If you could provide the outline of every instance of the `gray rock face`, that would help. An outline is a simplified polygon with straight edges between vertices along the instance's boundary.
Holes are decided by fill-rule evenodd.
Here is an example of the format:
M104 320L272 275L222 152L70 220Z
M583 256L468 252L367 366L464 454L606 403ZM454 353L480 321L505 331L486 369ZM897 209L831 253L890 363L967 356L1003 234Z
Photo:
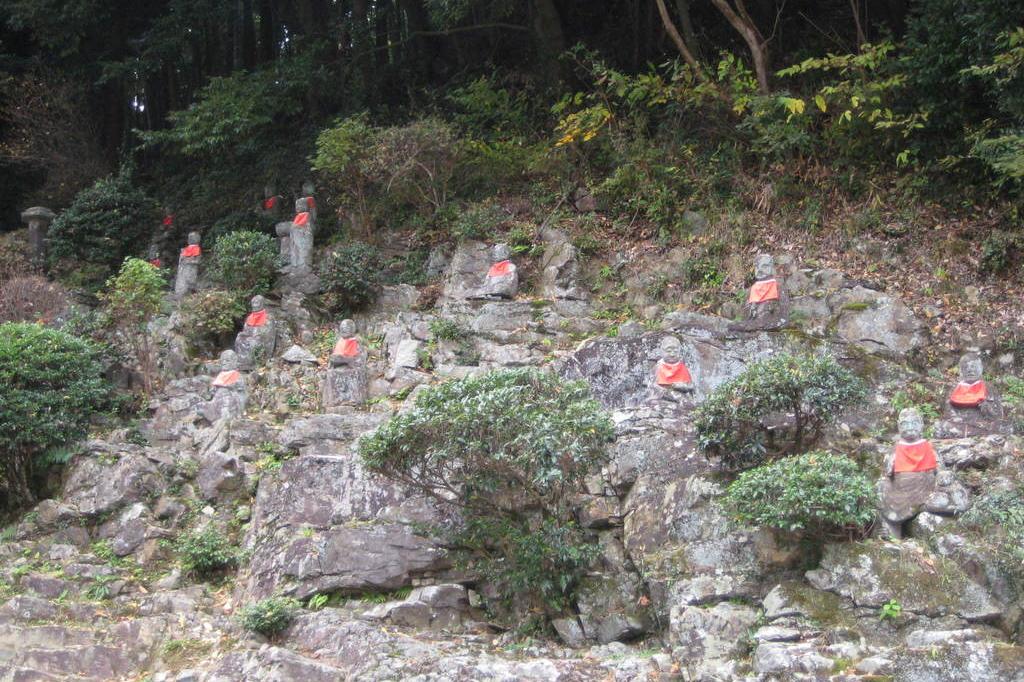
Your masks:
M578 285L578 266L576 250L565 235L559 232L554 232L543 255L541 262L541 281L540 285L541 295L550 298L578 300L588 300L588 293Z
M323 406L328 409L347 404L357 404L365 402L369 396L369 389L366 366L361 363L357 364L330 367L325 371L322 395Z
M317 363L317 358L311 353L298 345L291 345L281 356L282 361L291 364L308 364L312 365Z
M742 651L745 637L758 618L758 612L751 607L723 602L708 608L684 605L673 606L671 610L669 635L674 657L684 663L731 658Z
M491 264L489 247L481 242L473 241L468 241L460 244L455 250L449 263L442 296L450 300L460 300L468 298L477 292L484 281Z
M363 618L370 620L387 620L398 626L415 628L421 630L451 630L459 627L465 622L471 619L469 598L465 587L457 584L446 584L415 588L405 600L383 604L363 614Z
M922 346L926 339L924 327L907 306L900 301L884 294L858 286L851 289L842 289L829 299L829 305L839 316L836 331L840 338L855 344L867 351L903 355Z
M93 516L113 512L129 504L140 501L149 495L158 493L165 485L155 465L141 453L141 448L133 452L126 452L110 459L111 455L92 455L74 459L61 494L64 505L82 515Z

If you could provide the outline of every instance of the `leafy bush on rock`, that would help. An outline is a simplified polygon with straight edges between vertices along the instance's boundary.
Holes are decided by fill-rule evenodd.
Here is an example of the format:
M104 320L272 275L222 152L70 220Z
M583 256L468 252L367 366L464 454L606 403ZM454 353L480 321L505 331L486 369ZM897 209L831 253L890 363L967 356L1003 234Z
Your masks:
M237 291L243 296L248 297L265 294L270 290L280 264L279 249L275 239L267 234L250 230L238 230L219 237L214 248L210 276L213 281L226 289Z
M238 550L224 534L212 525L206 528L188 533L178 539L176 547L182 569L187 573L203 578L208 577L235 566L238 562Z
M210 290L191 294L182 301L180 310L182 319L182 327L188 347L193 352L210 352L229 344L232 336L241 324L247 309L244 296L236 291Z
M324 305L332 312L355 311L374 301L380 281L381 257L376 248L361 242L352 242L333 251L324 258L320 266L320 275L325 291L323 298Z
M752 364L738 376L718 387L694 413L699 447L709 456L719 456L725 469L738 470L758 465L770 457L800 451L815 442L825 425L835 420L843 409L865 396L865 388L862 381L828 354L800 355L781 354Z
M283 631L292 621L299 606L298 600L285 597L271 597L246 606L239 612L239 620L243 627L251 631L270 637Z

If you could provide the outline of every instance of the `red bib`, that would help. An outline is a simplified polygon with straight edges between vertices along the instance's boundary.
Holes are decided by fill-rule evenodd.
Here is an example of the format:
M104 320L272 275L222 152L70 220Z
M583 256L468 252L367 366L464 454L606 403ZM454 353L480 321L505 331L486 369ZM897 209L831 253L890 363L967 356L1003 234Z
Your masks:
M307 206L309 210L315 210L316 208L316 202L314 197L310 196L306 198L307 202Z
M893 469L894 473L919 472L931 471L937 468L936 454L929 440L922 439L914 443L905 443L901 441L896 444L894 465Z
M503 261L493 264L488 271L488 277L499 277L507 275L514 271L515 266L508 260L503 260Z
M162 265L161 260L160 258L156 258L148 261L150 264L159 269Z
M225 371L220 372L215 378L212 383L212 386L217 387L229 387L237 383L240 377L239 371L235 370Z
M960 382L954 389L949 398L949 402L956 407L976 407L988 398L987 386L984 380L980 380L971 384Z
M263 201L263 206L264 210L269 210L273 209L277 205L278 197L274 196L268 198Z
M659 361L656 367L656 384L664 386L668 386L676 384L688 384L692 382L691 376L687 367L682 361L675 363L666 363L663 361Z
M201 255L201 249L199 245L187 245L181 252L181 257L197 257Z
M246 318L245 325L251 327L260 327L265 325L267 320L267 310L261 310L250 313Z
M306 226L309 221L309 212L303 212L298 214L297 214L293 220L293 226L302 227Z
M166 216L162 219L162 224L166 229L172 226L174 222L174 216L175 215L171 214Z
M778 282L774 279L759 281L754 283L749 292L748 303L756 304L763 303L779 299Z
M332 352L332 355L344 357L357 357L360 351L358 339L354 337L352 338L340 338L337 342Z

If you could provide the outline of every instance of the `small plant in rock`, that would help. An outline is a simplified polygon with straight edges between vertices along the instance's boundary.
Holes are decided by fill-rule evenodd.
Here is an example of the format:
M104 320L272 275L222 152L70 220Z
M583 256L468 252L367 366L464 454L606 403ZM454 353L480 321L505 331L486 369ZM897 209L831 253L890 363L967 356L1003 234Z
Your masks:
M739 470L758 465L768 458L802 450L816 441L824 426L838 418L842 410L866 395L863 382L828 354L800 355L781 354L752 364L738 376L718 387L695 412L695 424L699 446L707 455L720 457L723 467L730 470Z
M895 599L890 599L879 608L879 621L891 620L895 620L902 614L902 605Z
M279 250L275 239L268 234L247 230L242 230L229 233L218 240L213 250L213 256L210 274L211 279L225 289L239 292L246 298L267 293L270 289L280 265Z
M462 325L458 322L454 320L446 318L436 318L430 321L429 326L432 335L438 340L451 341L457 341L470 336L470 332Z
M245 606L240 612L238 618L241 625L248 630L269 637L279 634L289 626L294 618L296 611L300 606L298 601L292 598L274 596Z
M585 382L566 382L551 374L531 370L503 370L442 384L419 393L414 408L396 417L359 443L361 456L369 469L408 485L459 511L463 524L453 532L453 543L464 550L465 563L494 582L506 597L527 597L539 607L555 611L565 608L584 570L595 556L596 547L576 522L575 500L585 491L585 477L606 461L605 445L613 435L611 423L590 395Z
M180 310L186 343L193 352L208 352L227 346L243 321L247 308L244 295L236 291L208 290L191 294L182 301Z
M177 540L176 549L183 572L202 578L207 578L213 576L237 565L239 560L238 550L223 532L212 526L208 526L203 529L186 533Z
M876 514L876 492L871 480L861 472L856 463L847 457L824 452L812 452L777 460L742 473L728 488L722 499L723 506L736 522L756 526L762 526L819 539L828 537L857 535L870 525Z
M369 304L374 300L380 280L381 259L378 250L365 243L353 242L337 249L326 256L320 266L320 276L326 293L322 296L325 306L332 312L353 312Z

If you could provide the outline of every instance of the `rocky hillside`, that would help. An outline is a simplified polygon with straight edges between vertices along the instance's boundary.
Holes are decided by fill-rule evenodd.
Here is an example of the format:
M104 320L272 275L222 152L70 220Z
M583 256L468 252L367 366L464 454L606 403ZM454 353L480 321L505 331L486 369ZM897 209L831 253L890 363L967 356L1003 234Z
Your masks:
M244 413L224 407L210 383L220 364L197 376L185 369L177 314L155 326L166 371L180 374L152 399L144 422L91 440L70 461L52 499L43 500L0 538L0 680L298 681L357 680L816 680L987 681L1024 680L1020 579L993 555L984 528L964 521L973 504L1024 480L1018 442L1009 416L930 414L932 441L942 465L938 499L913 521L908 539L857 538L813 544L730 522L719 501L728 479L697 447L692 411L714 391L755 361L784 352L830 352L869 383L868 396L826 430L821 445L854 455L879 472L897 437L893 409L913 385L936 379L920 369L930 332L903 301L837 270L811 270L780 254L776 272L789 306L784 324L736 324L732 319L654 307L639 321L611 324L579 278L583 266L565 235L548 229L537 257L520 268L536 282L534 297L475 299L492 264L489 245L473 241L431 254L428 286L390 285L355 322L363 350L356 369L332 367L306 283L284 279L266 304L274 325L273 354L241 369ZM553 632L511 627L493 616L486 581L459 568L436 529L441 513L432 501L368 471L355 450L357 440L412 404L421 387L498 368L542 366L566 378L586 380L615 425L609 464L590 477L579 520L599 540L600 554L579 588L574 613L552 622ZM181 563L183 538L201 543L204 531L239 543L240 561L212 580L201 581ZM666 336L680 340L694 391L667 401L652 390L652 369ZM244 608L273 596L295 598L303 606L284 631L268 638L245 627ZM985 357L990 380L1010 368L1014 356ZM335 397L324 404L323 382L336 380ZM635 261L635 272L656 272L657 262Z

